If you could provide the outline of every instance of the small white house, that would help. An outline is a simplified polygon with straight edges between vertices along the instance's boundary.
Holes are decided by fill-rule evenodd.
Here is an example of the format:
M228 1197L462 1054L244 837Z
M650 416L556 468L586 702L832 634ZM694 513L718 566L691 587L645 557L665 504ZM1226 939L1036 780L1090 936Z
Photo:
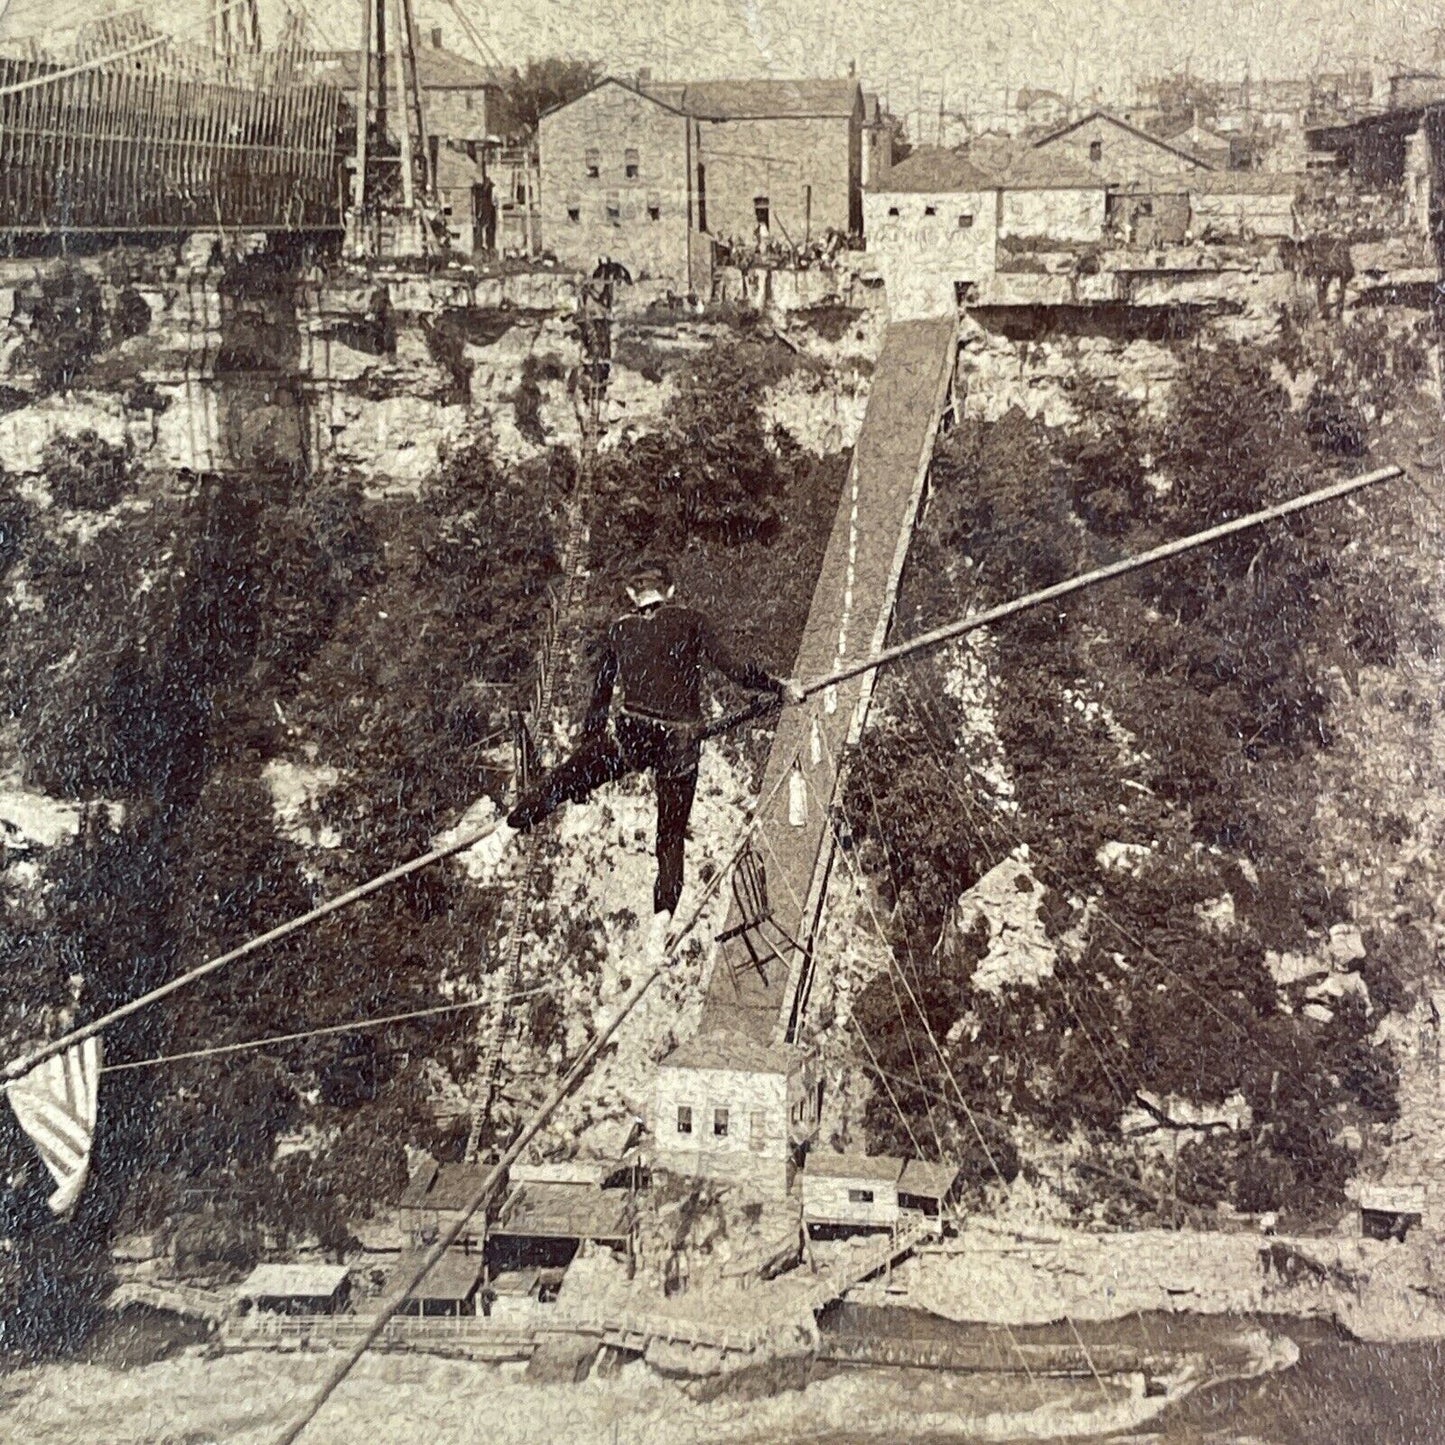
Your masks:
M733 1030L713 1030L685 1042L662 1062L657 1075L650 1121L654 1166L680 1174L744 1182L766 1197L783 1198L788 1193L801 1152L816 1134L822 1092L811 1054L794 1046L766 1044Z
M874 189L864 192L864 217L868 251L883 278L890 314L894 319L948 314L995 271L1000 196L996 180L955 151L930 146L918 149L890 169Z
M999 241L1088 244L1104 239L1107 220L1107 188L1101 177L1070 163L1067 158L1036 149L1021 154L1008 167L1002 175L999 220Z
M1303 177L1284 173L1228 171L1202 172L1190 180L1191 231L1196 239L1274 239L1296 235L1296 197Z
M900 1220L898 1184L905 1162L898 1157L842 1153L830 1150L817 1150L808 1155L803 1175L803 1218L808 1226L894 1229Z

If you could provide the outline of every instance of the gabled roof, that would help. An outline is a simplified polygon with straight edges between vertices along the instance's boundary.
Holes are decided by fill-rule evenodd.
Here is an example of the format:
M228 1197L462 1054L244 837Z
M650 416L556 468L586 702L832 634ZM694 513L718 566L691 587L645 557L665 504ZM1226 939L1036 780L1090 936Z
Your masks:
M808 1153L804 1164L805 1177L856 1180L868 1180L897 1184L904 1167L904 1160L893 1156L876 1156L821 1149Z
M689 112L659 92L659 88L654 86L643 89L628 81L614 76L605 76L587 91L540 113L542 118L549 117L595 94L606 87L616 87L680 116L691 116Z
M695 117L716 120L839 117L852 117L860 103L861 87L855 78L842 79L748 80L654 83L643 91Z
M1086 125L1101 120L1178 156L1203 169L1211 168L1209 162L1199 155L1149 133L1106 111L1100 109L1092 112L1084 117L1046 135L1035 142L1035 148L1044 147Z
M713 1069L788 1075L801 1064L801 1052L784 1046L768 1045L739 1032L723 1029L699 1034L683 1043L661 1063L664 1068Z
M975 192L994 189L998 183L990 174L972 163L962 152L942 147L919 147L881 176L874 190L878 193L930 193Z
M330 1298L347 1280L351 1271L343 1265L274 1263L258 1265L236 1289L236 1298Z

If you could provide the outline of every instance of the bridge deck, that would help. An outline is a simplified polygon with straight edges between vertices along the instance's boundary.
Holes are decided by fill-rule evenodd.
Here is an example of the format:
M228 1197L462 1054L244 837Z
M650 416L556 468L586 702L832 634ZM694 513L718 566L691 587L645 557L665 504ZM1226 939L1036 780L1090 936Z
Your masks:
M948 396L957 323L950 317L890 323L874 375L867 409L816 586L794 673L803 678L825 675L883 645L939 421ZM806 941L815 923L829 859L826 809L837 784L836 764L861 727L871 692L871 675L841 685L782 715L762 784L762 795L774 797L762 816L760 839L774 917L792 938ZM790 1036L789 1017L806 984L798 957L755 968L741 939L721 945L700 1028L729 1028L766 1041ZM773 788L796 762L805 775L809 805L803 822L790 821L790 787ZM742 922L735 906L726 928Z

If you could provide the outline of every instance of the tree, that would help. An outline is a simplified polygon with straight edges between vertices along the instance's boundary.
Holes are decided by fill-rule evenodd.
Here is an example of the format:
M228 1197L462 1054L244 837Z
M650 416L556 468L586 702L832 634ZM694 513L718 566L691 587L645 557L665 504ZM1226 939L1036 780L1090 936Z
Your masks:
M512 69L504 89L504 98L507 114L515 132L534 136L541 116L579 97L596 86L604 76L601 67L592 61L548 57L529 61L521 72Z

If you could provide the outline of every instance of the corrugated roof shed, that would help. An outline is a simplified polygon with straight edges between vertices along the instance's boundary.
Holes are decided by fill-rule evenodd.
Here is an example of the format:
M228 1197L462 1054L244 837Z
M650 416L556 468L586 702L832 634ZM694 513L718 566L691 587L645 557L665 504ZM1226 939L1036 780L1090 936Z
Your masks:
M623 1190L604 1190L571 1184L529 1183L516 1188L506 1200L491 1230L492 1235L609 1240L625 1238L628 1232L627 1217L630 1196Z
M958 1165L947 1163L935 1163L910 1158L904 1165L898 1184L900 1193L941 1200L945 1198L957 1179L959 1172Z
M995 188L996 182L989 173L979 168L960 151L938 147L919 147L891 168L880 180L875 189L879 193L931 193L976 192Z
M418 1286L407 1297L413 1300L467 1300L481 1280L484 1260L480 1253L468 1254L455 1249L445 1252L432 1267ZM401 1276L408 1275L421 1261L422 1251L406 1251L400 1257L398 1271Z
M767 80L726 80L702 82L657 83L647 86L645 92L700 119L748 119L852 116L862 92L856 79L815 80Z
M875 1156L853 1153L842 1153L830 1150L817 1150L808 1154L805 1163L805 1175L821 1178L871 1180L897 1184L904 1167L904 1160L893 1156Z
M661 1063L663 1068L715 1069L788 1075L801 1064L800 1051L781 1046L767 1045L746 1035L726 1028L699 1034L682 1044Z
M330 1298L348 1279L350 1272L346 1266L323 1264L295 1264L274 1263L258 1265L236 1289L236 1298Z

